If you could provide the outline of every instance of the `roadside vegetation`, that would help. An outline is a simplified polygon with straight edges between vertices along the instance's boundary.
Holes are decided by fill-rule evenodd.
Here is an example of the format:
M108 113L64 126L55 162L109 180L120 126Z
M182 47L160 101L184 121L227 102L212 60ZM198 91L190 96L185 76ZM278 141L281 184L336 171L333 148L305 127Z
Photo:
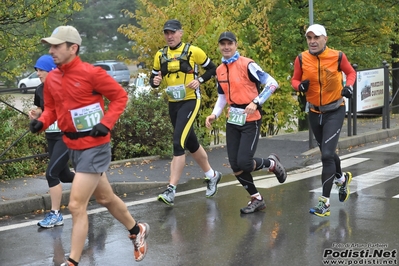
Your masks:
M202 48L216 64L220 64L220 54L217 49L217 37L223 30L233 31L238 37L240 55L251 57L265 70L278 80L280 87L276 92L263 106L264 112L261 131L262 136L279 134L283 128L286 132L297 130L299 121L305 121L304 109L290 85L293 61L300 52L307 49L304 33L309 24L309 0L271 0L262 1L250 0L207 0L197 1L137 0L133 1L123 0L5 0L0 3L0 58L3 63L0 67L0 81L11 86L22 73L33 71L32 64L42 54L47 53L48 48L39 43L41 38L49 35L56 26L66 24L75 26L82 35L83 43L81 57L84 61L93 62L97 60L112 59L124 61L128 64L143 62L149 68L140 70L149 75L154 54L165 45L162 32L163 23L168 19L175 18L181 20L184 31L184 40ZM346 1L342 0L314 1L314 22L326 25L330 47L344 51L351 62L357 64L359 70L381 66L383 59L394 67L399 67L399 28L396 19L399 10L399 0ZM113 160L150 155L171 155L171 130L165 98L156 96L165 86L161 83L160 90L137 98L131 95L131 102L112 133ZM196 126L203 145L217 144L225 123L224 119L217 119L211 132L204 127L205 117L210 114L217 97L216 83L212 80L201 86L202 105ZM4 150L28 129L26 117L2 106L0 113L4 126L0 127L0 149ZM0 178L12 178L44 172L46 158L34 159L0 165ZM0 160L12 159L46 152L44 135L29 134L23 137L16 148L3 155ZM397 91L398 84L393 83L393 94Z

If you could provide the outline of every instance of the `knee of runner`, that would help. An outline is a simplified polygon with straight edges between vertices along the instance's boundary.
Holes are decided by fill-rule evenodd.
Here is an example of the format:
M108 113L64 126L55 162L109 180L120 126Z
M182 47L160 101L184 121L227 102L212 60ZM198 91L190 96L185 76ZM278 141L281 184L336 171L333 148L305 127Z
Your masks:
M335 153L334 151L330 152L326 151L328 152L322 152L322 154L321 158L322 162L331 161L335 160L334 159Z
M200 146L198 142L196 143L187 143L187 149L188 149L190 153L194 153L197 152Z
M180 156L185 154L185 151L183 147L179 144L174 143L173 146L173 155L176 156Z
M238 163L238 168L244 172L252 172L254 169L253 162L252 158L251 160L239 160Z
M112 202L112 198L104 196L99 196L101 197L97 197L96 200L97 203L103 206L107 206Z
M74 175L76 175L72 172L69 173L65 175L61 175L60 178L59 178L62 183L72 183L74 178Z
M52 176L48 173L46 173L46 177L48 184L49 188L51 188L57 186L59 183L60 185L60 179L58 177L56 178Z
M80 213L86 213L86 206L82 203L70 199L68 206L68 208L72 215L76 215Z

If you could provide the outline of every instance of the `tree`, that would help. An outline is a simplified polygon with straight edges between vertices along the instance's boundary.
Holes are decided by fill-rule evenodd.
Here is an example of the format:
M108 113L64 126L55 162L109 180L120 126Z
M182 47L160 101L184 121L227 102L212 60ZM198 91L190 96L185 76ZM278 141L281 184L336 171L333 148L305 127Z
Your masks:
M137 9L135 13L125 10L126 14L137 19L137 25L123 25L118 29L137 44L131 49L139 49L141 53L141 60L146 60L147 65L151 65L153 58L144 55L154 55L156 51L165 45L161 31L165 21L172 18L179 19L183 26L185 40L202 48L215 63L220 63L220 54L217 48L217 39L220 33L227 30L235 32L239 36L238 40L240 54L251 57L261 65L265 70L274 76L273 65L274 60L270 58L271 47L267 20L262 14L271 7L272 1L266 1L270 5L259 4L254 0L249 6L247 1L181 1L175 2L170 0L168 5L157 5L147 0L140 0L143 9ZM290 92L287 94L288 89L286 87L271 97L264 107L268 114L264 116L264 126L262 130L264 135L268 133L274 134L284 125L292 123L292 118L288 113L294 113L295 105ZM214 82L207 82L202 88L202 110L200 114L199 124L202 128L206 116L210 114L215 102L217 95ZM224 129L224 122L222 118L215 127ZM247 7L252 5L257 5L257 11ZM154 21L154 17L159 18Z
M195 1L186 0L175 2L171 2L167 5L156 5L152 2L148 0L139 0L141 8L134 11L124 10L126 16L136 19L138 25L128 24L121 25L119 31L130 39L134 43L133 50L140 52L139 61L144 61L148 66L152 66L154 54L166 44L162 32L163 24L169 19L174 18L178 19L182 23L184 32L183 41L192 43L192 44L202 48L212 60L216 63L220 61L220 55L217 50L217 39L222 29L228 29L234 22L228 17L222 17L222 8L216 7L213 0ZM196 126L199 137L203 137L207 138L207 134L203 125L206 116L211 112L210 108L213 107L217 94L215 87L215 82L212 80L201 86L202 94L202 108L199 113L199 119ZM215 125L216 128L223 127L223 121L219 120ZM163 83L159 88L163 89ZM209 143L208 138L204 142Z
M128 6L135 10L135 2L124 0L116 0L112 1L102 0L87 0L84 5L82 12L76 13L72 16L70 23L78 29L82 36L82 60L89 61L104 59L122 59L134 56L133 52L130 48L129 39L117 31L118 27L122 24L131 23L135 24L135 21L126 16L121 12L124 6Z
M73 12L81 10L81 4L75 0L2 0L0 4L0 59L2 63L0 67L0 77L11 80L22 72L20 71L32 67L32 56L36 53L45 53L47 52L40 43L40 39L49 34L53 29L55 25L65 23L67 19Z
M280 88L265 104L264 109L268 113L263 117L262 134L274 134L284 127L290 128L295 122L296 117L303 118L303 112L299 110L299 105L292 97L293 90L290 85L290 79L293 70L292 64L296 56L302 51L308 48L304 37L305 31L309 24L308 14L309 9L307 0L276 0L258 1L254 0L226 1L170 1L166 3L158 1L140 0L140 8L133 12L126 11L127 15L137 19L137 25L122 25L119 30L135 43L133 49L140 50L141 58L150 66L152 62L152 56L156 50L163 46L163 37L160 33L163 24L167 19L176 18L182 21L186 39L203 48L214 61L218 63L220 56L217 50L217 37L223 30L231 30L237 34L239 41L239 50L241 54L252 58L256 61L279 82ZM314 2L314 22L325 25L329 36L328 47L344 51L351 63L357 63L361 69L381 66L382 59L391 62L392 58L391 44L399 37L395 18L398 11L398 1L388 0L384 1L372 0L366 2L362 1L327 0ZM203 106L209 109L215 99L214 84L208 82L204 87L205 94Z

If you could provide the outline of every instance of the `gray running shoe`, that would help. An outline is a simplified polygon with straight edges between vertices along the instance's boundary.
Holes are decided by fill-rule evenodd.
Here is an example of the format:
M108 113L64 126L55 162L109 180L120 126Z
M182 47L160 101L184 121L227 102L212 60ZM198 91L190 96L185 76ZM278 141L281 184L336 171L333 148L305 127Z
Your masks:
M163 193L158 195L158 201L160 201L168 205L173 206L174 204L175 191L174 191L172 187L168 186L168 187Z
M269 171L273 172L276 176L277 178L280 183L284 183L287 177L286 171L285 170L282 164L281 164L279 159L276 154L273 154L269 155L268 159L272 160L276 163L275 164L274 168Z
M217 192L217 185L220 181L222 177L222 175L220 172L216 171L215 172L216 176L212 178L205 177L205 182L207 182L206 198L207 196L208 198L214 196Z
M254 196L245 208L240 209L241 213L246 214L253 213L262 210L266 208L266 205L264 200L262 196L262 200L259 200L255 197Z

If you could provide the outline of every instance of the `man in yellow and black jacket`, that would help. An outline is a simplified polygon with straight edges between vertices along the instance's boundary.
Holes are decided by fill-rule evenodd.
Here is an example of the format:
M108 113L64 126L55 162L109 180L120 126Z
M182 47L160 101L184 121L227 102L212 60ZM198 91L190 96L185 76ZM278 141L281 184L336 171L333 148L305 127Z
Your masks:
M216 66L201 48L182 42L182 38L183 32L181 22L175 19L170 19L164 25L163 30L164 36L167 46L157 52L155 56L152 72L150 79L150 85L154 88L159 87L163 78L166 84L165 89L169 102L169 114L174 129L173 136L173 157L170 170L170 183L165 191L158 196L158 200L169 205L174 205L174 200L176 187L182 174L185 163L185 150L187 149L204 172L207 185L206 197L211 197L215 195L217 191L217 185L220 181L222 176L220 172L213 170L209 163L207 154L200 144L194 131L193 124L198 113L201 104L200 85L215 76ZM200 76L198 71L199 65L206 70L204 74Z

